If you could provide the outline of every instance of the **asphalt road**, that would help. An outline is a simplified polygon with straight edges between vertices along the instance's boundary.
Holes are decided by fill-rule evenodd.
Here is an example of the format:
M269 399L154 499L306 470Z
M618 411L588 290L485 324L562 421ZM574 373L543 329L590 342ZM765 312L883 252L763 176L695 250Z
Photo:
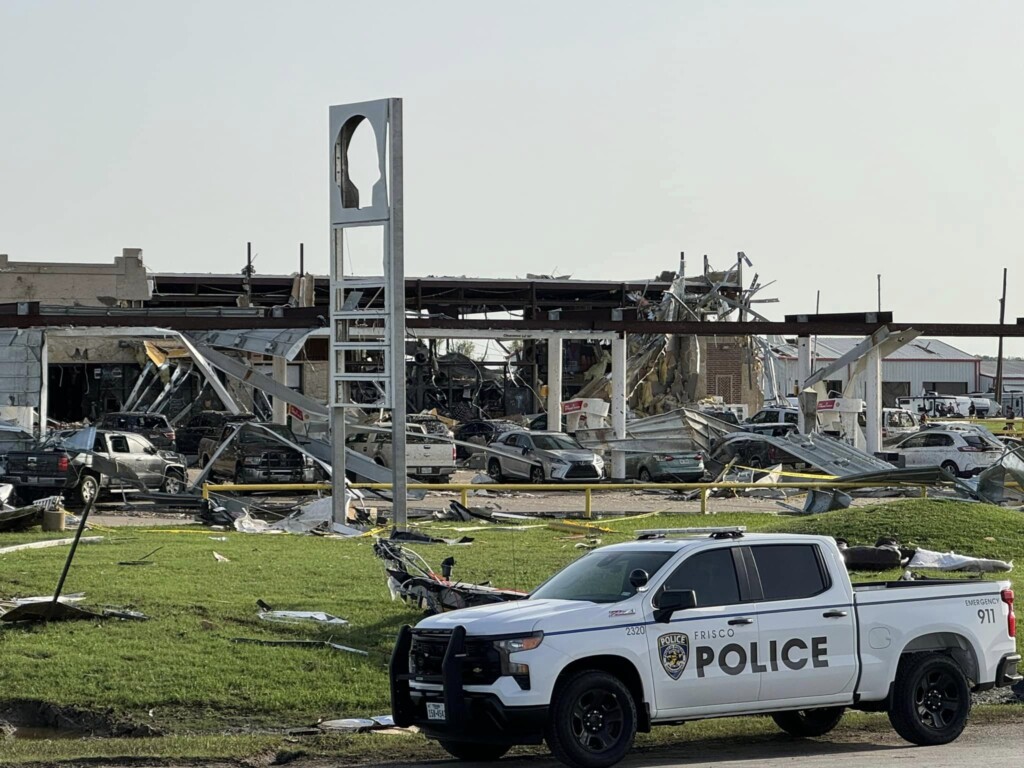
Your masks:
M722 742L692 742L670 747L661 747L642 752L635 751L619 765L623 768L664 768L702 766L721 768L759 768L765 766L787 766L794 761L804 768L878 768L885 766L904 768L964 768L968 766L1018 766L1024 753L1024 730L1018 722L969 725L963 735L954 743L938 747L917 747L910 745L891 733L844 733L832 739L799 740L783 735ZM482 764L439 761L409 768L440 768L444 766L510 768L531 768L561 765L552 758L506 759L496 763Z

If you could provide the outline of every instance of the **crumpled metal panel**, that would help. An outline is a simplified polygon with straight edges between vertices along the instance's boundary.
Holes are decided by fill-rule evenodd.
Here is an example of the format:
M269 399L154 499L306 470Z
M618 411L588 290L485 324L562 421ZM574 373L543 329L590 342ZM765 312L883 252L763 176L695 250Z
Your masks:
M1005 453L998 462L984 470L978 477L974 489L980 499L994 504L1024 504L1024 447L1016 450Z
M41 364L43 333L42 329L14 329L0 331L0 405L7 406L39 407L40 403Z
M892 464L865 453L839 440L816 433L807 435L792 433L779 437L754 433L750 433L751 439L764 441L808 464L828 474L845 479L853 475L876 473L895 473L899 471Z

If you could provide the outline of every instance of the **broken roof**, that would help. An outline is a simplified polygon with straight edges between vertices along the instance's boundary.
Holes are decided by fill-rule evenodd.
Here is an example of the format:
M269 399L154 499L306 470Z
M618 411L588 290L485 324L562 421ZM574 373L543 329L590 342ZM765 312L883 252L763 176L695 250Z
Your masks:
M980 361L979 357L970 354L937 339L918 338L887 356L885 360L943 361L971 362ZM817 337L814 354L817 360L832 360L837 359L848 352L863 340L855 337ZM796 359L798 355L797 345L786 342L774 346L780 357ZM1024 377L1024 365L1020 374Z

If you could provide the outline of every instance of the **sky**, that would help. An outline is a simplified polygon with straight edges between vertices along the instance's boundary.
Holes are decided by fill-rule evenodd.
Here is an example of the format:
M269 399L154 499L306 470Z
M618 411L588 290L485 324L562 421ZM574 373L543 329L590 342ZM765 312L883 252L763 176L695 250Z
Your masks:
M705 256L724 268L743 250L779 302L761 307L770 318L813 310L819 289L823 313L876 309L876 274L882 274L882 304L899 321L996 322L1003 266L1010 268L1008 319L1024 315L1019 225L1024 199L1024 4L1017 0L790 1L756 2L440 2L63 2L5 0L0 5L0 251L16 261L110 262L125 247L140 247L152 271L240 271L251 240L259 273L290 273L298 268L298 242L305 242L307 270L328 272L328 105L389 97L404 99L406 274L511 277L534 273L612 280L649 278L677 266L681 250L696 268ZM995 341L961 340L952 343L975 352L994 353ZM1007 353L1024 355L1024 343L1011 341Z

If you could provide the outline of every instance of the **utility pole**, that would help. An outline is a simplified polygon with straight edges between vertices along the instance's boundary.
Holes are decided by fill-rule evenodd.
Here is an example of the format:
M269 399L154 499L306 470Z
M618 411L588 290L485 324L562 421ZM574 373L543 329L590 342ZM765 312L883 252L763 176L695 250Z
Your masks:
M1001 334L998 339L997 365L996 369L995 388L995 401L1001 408L1002 402L1003 374L1003 337ZM1000 301L1000 308L999 323L1001 327L1004 324L1007 283L1007 268L1004 267L1003 274L1002 295Z
M881 274L877 274L877 311L880 312L882 311L881 291Z

